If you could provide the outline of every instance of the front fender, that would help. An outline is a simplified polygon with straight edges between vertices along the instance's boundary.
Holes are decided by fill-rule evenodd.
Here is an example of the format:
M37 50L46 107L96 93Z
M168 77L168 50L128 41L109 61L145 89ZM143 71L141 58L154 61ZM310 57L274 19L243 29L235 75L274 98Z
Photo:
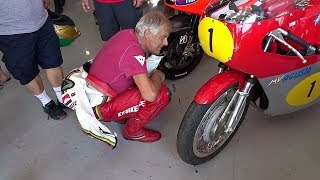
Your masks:
M199 104L210 104L215 100L228 88L232 85L236 83L238 83L238 87L241 88L243 87L247 76L247 74L237 71L231 70L229 71L225 71L216 75L208 81L199 89L194 98L194 101L198 103Z

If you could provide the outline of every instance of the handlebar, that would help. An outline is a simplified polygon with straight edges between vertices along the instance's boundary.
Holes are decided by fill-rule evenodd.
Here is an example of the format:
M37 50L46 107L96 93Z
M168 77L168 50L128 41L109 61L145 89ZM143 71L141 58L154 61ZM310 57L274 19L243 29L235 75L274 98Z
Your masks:
M280 28L277 29L282 33L280 34L282 34L286 37L292 41L296 43L307 50L307 55L313 54L317 53L317 48L316 48L307 42L295 35Z
M277 29L269 33L269 37L270 36L277 40L277 41L281 43L287 47L295 54L301 59L303 64L307 63L306 59L301 55L301 53L287 42L285 40L283 37L283 35L287 37L288 33L288 32L280 28Z

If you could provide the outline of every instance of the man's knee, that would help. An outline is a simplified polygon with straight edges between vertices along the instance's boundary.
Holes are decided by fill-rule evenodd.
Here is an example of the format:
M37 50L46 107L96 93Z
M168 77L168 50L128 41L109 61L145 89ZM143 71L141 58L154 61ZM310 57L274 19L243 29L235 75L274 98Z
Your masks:
M171 91L166 85L162 83L160 91L158 97L157 96L156 100L158 103L163 103L168 104L171 100Z

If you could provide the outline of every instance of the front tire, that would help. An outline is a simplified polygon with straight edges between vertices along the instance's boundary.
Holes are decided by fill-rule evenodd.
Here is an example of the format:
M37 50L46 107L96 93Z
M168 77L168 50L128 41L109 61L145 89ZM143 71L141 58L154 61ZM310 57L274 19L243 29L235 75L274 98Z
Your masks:
M236 94L237 88L236 84L226 89L219 97L219 98L212 103L207 105L199 104L194 101L192 103L189 107L180 125L177 137L177 150L179 155L183 161L189 164L194 165L205 163L213 158L227 145L234 135L240 126L247 112L249 105L249 97L245 100L243 105L239 112L239 120L232 132L226 131L226 126L232 115L234 110L234 106L230 106L231 108L224 118L220 117L224 112L229 104L233 96ZM217 121L220 119L220 122Z

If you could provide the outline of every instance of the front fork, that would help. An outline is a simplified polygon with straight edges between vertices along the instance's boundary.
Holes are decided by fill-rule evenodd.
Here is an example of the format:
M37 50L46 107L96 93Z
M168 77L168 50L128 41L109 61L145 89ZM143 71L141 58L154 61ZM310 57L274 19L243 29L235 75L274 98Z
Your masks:
M213 135L213 139L210 140L210 135L206 133L204 133L204 140L208 142L212 140L214 142L219 142L219 138L220 139L222 134L229 135L233 133L242 117L242 114L246 105L247 98L250 98L250 92L256 81L255 77L251 74L246 80L242 89L238 89L232 97L232 98L226 106L226 107L219 119L218 118L217 127ZM214 122L211 122L210 126L209 124L209 129L212 129L212 124L213 126ZM221 71L225 70L223 66ZM229 117L230 113L232 113L231 116L230 115ZM219 116L219 114L216 115Z
M236 126L239 122L241 118L241 116L239 113L244 110L246 103L247 99L249 96L250 92L256 81L256 80L252 74L251 76L247 78L244 88L241 90L237 90L235 94L230 102L222 116L222 120L225 115L231 108L234 102L235 104L236 102L235 107L229 122L227 122L227 126L226 131L227 133L231 133L235 130ZM236 100L238 96L238 99L235 103L235 98Z

